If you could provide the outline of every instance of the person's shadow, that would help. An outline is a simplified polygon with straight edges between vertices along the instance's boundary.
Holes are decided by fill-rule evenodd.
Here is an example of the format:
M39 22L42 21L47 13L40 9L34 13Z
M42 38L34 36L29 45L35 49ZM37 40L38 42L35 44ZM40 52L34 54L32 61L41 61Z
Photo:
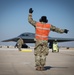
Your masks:
M67 67L57 67L45 66L45 68L44 66L45 70L50 70L52 68L69 68Z

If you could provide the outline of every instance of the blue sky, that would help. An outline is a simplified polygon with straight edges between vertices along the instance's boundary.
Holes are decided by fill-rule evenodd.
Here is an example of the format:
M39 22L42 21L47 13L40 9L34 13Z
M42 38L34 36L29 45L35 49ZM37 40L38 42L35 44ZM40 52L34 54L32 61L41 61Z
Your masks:
M0 0L0 41L11 38L15 37L21 34L21 33L28 32L35 32L35 31L34 27L29 24L28 21L28 14L29 8L33 8L34 12L33 11L33 16L34 20L39 21L40 17L44 15L47 16L48 20L49 23L59 28L66 29L70 30L69 31L69 33L67 34L60 34L53 32L51 32L49 36L53 37L70 38L74 38L74 0ZM11 42L11 43L0 42L0 45L13 45L15 44ZM61 45L65 45L74 46L74 42L69 42L71 43L64 43Z

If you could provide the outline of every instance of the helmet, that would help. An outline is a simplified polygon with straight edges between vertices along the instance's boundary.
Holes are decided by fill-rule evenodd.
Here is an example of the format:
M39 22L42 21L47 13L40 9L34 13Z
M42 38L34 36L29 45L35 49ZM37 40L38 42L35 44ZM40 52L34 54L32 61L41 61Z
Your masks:
M42 22L43 22L47 23L48 21L46 16L42 16L39 21Z

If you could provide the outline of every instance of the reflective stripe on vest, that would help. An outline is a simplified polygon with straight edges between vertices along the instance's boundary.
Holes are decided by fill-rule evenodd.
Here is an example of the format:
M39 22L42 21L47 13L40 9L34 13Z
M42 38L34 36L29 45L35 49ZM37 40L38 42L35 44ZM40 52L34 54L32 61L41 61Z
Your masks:
M52 25L48 24L43 24L39 22L37 22L36 25L36 36L35 34L36 39L41 40L48 40L48 36L50 31L50 26Z
M36 28L47 30L51 30L48 28L37 27Z

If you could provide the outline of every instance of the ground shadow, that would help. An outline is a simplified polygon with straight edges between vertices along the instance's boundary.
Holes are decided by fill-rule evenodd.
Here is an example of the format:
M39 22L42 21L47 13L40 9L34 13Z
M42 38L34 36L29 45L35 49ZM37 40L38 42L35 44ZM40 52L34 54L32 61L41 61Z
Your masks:
M48 66L43 67L46 69L44 70L50 70L52 68L60 68L58 69L63 68L69 68L67 67L56 67Z

